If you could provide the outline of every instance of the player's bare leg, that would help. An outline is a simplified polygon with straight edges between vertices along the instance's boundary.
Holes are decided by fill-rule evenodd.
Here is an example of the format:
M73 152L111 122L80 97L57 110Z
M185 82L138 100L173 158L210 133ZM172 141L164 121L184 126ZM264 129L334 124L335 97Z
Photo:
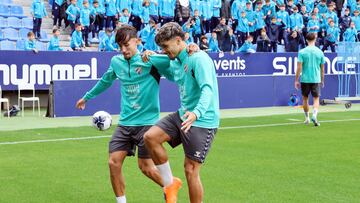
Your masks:
M153 163L152 159L147 159L139 158L138 160L138 164L139 168L142 172L145 175L156 183L162 187L163 187L162 179L160 175L159 171L155 166L154 161Z
M125 199L124 203L125 201L126 203L125 193L125 181L124 177L122 173L122 167L124 160L127 156L127 152L125 151L116 151L118 152L114 152L109 155L109 161L110 177L113 189L114 192L117 199L122 198L120 199Z
M317 119L317 116L320 102L319 99L320 101L319 97L313 97L313 112L312 119L311 119L315 126L319 126L320 124Z
M192 203L201 203L203 198L203 188L200 177L200 169L202 165L202 164L192 160L186 157L184 163L185 173L188 185L190 201Z
M163 182L164 188L165 198L167 203L176 203L177 199L177 194L182 184L181 180L179 178L173 177L169 162L168 161L168 156L166 151L162 144L166 142L171 140L170 136L165 133L162 129L156 126L152 126L145 134L144 139L146 147L150 154L159 172Z
M305 116L305 120L304 122L305 124L309 124L310 123L309 112L309 104L308 97L303 96L302 99L303 97L303 108Z

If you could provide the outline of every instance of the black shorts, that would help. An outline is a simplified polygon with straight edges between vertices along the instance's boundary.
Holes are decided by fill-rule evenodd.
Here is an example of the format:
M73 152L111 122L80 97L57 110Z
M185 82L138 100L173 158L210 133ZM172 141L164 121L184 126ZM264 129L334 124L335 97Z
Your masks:
M170 114L159 121L156 125L168 134L172 139L168 142L170 146L174 148L181 144L182 144L186 157L197 162L202 163L204 162L210 148L213 140L218 129L211 129L203 128L192 126L186 134L181 129L181 125L182 121L180 117L178 112Z
M134 156L136 151L136 146L138 146L138 158L150 158L150 154L148 152L145 147L144 140L144 136L145 132L151 128L151 126L122 126L118 125L114 133L111 140L109 143L109 153L112 153L118 151L126 151L128 152L127 156Z
M311 93L312 96L315 97L319 97L320 95L320 83L301 83L301 87L302 95L305 97L309 97L307 96Z

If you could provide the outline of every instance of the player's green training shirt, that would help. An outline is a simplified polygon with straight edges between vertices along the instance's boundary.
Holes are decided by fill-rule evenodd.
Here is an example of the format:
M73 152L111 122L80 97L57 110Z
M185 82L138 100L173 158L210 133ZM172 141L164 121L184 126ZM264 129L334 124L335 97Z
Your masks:
M298 56L298 62L302 62L302 67L301 82L304 83L320 83L321 81L321 69L320 65L325 63L325 59L324 54L320 49L315 46L309 46L299 51Z
M123 55L119 55L112 57L110 65L107 71L92 89L82 97L86 100L92 99L110 87L115 79L119 79L120 83L121 101L120 105L121 109L119 123L120 125L129 126L135 126L154 125L159 119L160 108L159 99L159 88L160 74L168 76L167 71L169 71L169 61L168 57L159 55L155 56L152 56L152 62L144 63L139 53L138 53L130 59L126 60Z
M180 53L175 60L170 61L170 65L171 73L175 82L176 82L179 88L181 104L179 111L180 116L182 117L186 111L190 111L196 114L197 119L193 124L193 126L205 128L218 128L219 124L219 102L217 78L213 61L208 55L208 54L202 51L197 52L190 56L184 48Z

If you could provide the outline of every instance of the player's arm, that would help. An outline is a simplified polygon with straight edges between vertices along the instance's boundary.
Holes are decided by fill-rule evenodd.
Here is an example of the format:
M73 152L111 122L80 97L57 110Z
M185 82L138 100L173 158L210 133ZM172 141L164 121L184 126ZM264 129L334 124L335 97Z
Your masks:
M192 65L194 73L195 79L201 91L201 95L199 99L198 103L192 112L187 111L183 116L186 120L182 124L182 129L186 132L189 130L193 122L202 117L206 112L213 98L213 92L215 87L213 87L213 70L209 70L210 67L213 67L213 61L209 58L198 57L194 60Z
M113 82L116 78L116 75L114 71L113 70L112 65L110 65L109 69L104 73L102 77L91 90L86 93L81 99L80 98L76 104L76 107L82 110L85 108L85 103L89 100L95 98L95 97L103 92L111 86Z
M300 75L302 71L302 64L303 64L302 62L298 62L297 64L297 68L295 78L295 82L294 84L296 89L299 89L300 87L300 83L299 81Z
M321 73L321 84L323 88L325 86L324 79L324 73L325 75L324 71L325 73L324 68L324 64L322 64L320 65Z
M170 59L167 55L159 54L148 55L149 62L158 70L159 74L167 78L168 80L173 81L174 81L174 75L169 67L170 65Z

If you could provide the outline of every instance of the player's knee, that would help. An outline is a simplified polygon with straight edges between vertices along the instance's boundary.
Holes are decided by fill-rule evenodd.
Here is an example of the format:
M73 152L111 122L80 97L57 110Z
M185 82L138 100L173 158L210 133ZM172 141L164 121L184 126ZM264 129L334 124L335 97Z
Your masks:
M195 166L193 164L189 163L185 163L184 167L185 171L185 175L188 177L192 177L198 174L196 174Z
M110 169L122 170L121 169L121 162L116 160L117 159L111 158L109 158L108 164Z
M148 130L144 135L144 141L147 146L152 146L155 142L155 138L156 138L154 134L151 130Z
M139 164L139 166L138 164L139 168L143 174L147 176L151 175L151 174L154 169L144 164Z

